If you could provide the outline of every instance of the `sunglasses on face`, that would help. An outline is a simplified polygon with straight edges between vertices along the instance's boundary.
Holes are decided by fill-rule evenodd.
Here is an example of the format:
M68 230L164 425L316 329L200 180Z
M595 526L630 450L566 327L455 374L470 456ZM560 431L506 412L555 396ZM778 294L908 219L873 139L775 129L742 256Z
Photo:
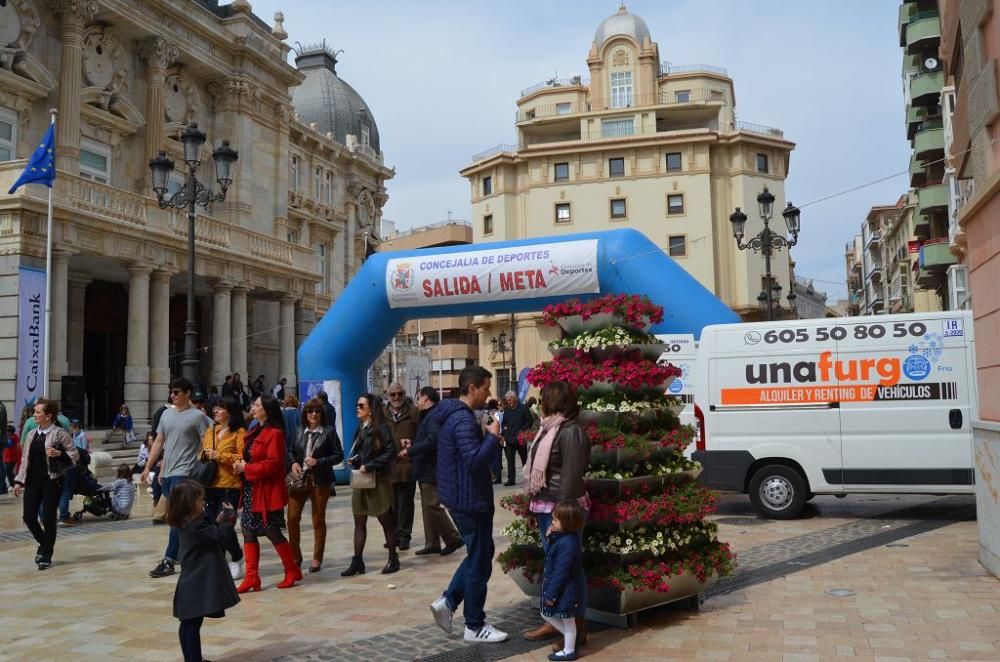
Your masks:
M389 397L400 397L404 395L404 393L402 392L392 392L388 394L391 396Z
M307 415L319 415L321 412L318 410L308 410L306 411Z
M365 403L357 403L356 408L359 409L367 409L368 407L369 406Z
M175 396L183 393L184 392L178 389L176 390L172 390L171 389L170 394Z

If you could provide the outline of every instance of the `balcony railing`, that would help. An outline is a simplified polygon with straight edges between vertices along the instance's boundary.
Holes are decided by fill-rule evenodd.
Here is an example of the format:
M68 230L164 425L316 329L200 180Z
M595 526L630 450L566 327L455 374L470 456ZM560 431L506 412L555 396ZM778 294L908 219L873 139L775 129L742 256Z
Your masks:
M737 121L734 126L734 131L739 131L762 134L777 137L783 137L783 131L777 128L764 125L741 121Z
M596 111L623 111L633 108L640 108L652 106L685 106L691 104L701 105L712 102L722 104L726 101L719 92L706 88L697 88L688 91L688 97L684 100L677 100L676 91L663 89L656 93L632 95L628 104L614 105L618 99L608 98L596 99L588 101L577 101L538 105L515 112L515 121L519 122Z
M513 144L502 143L489 148L473 155L471 160L474 162L481 160L504 153L516 153L519 145Z
M710 73L724 76L728 76L728 72L725 68L717 66L700 63L693 64L675 65L668 62L661 62L660 71L661 76L702 72Z
M555 78L540 82L521 90L521 98L535 92L547 88L552 88L566 86L578 86L590 84L590 79L583 78L580 76L573 76L573 77L561 79Z

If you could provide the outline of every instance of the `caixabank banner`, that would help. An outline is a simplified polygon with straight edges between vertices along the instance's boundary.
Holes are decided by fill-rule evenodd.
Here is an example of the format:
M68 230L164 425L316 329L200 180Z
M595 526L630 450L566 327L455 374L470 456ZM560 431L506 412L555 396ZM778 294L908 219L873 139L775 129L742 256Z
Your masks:
M600 292L597 263L597 240L580 240L527 246L509 246L455 253L429 254L388 260L386 270L386 294L391 308L416 307L498 300L520 299L596 293Z

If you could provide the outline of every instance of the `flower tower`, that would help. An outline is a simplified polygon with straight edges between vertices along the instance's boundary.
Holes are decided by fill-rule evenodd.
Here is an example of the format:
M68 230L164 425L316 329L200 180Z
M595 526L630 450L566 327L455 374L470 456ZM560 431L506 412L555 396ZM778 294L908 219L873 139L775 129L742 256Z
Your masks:
M728 544L717 540L717 525L704 519L714 508L718 495L695 482L701 468L683 454L694 435L694 429L679 424L680 401L666 394L668 384L681 373L677 368L658 362L666 346L648 332L652 325L662 322L663 310L643 296L609 295L585 302L574 300L544 308L544 323L562 328L564 337L549 344L554 358L533 368L526 377L536 388L561 379L579 389L580 422L592 446L586 487L592 504L584 534L584 563L590 586L588 608L608 614L609 623L663 603L696 599L711 576L726 576L735 564ZM528 518L528 497L523 494L503 498L500 504L518 516L504 531L512 545L497 557L503 568L528 594L538 595L543 561L538 532Z

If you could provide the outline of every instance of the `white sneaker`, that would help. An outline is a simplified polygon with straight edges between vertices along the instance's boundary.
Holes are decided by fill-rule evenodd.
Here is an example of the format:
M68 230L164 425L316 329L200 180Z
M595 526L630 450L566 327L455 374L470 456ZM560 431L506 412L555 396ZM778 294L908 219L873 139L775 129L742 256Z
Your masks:
M437 598L430 606L430 609L437 625L448 634L453 633L453 621L454 611L450 609L444 596Z
M230 562L228 564L231 575L233 580L241 579L244 575L245 571L245 562L241 559L240 561Z
M468 642L493 643L505 642L508 638L508 634L496 629L491 625L487 623L482 626L478 631L466 627L464 631L464 641Z

